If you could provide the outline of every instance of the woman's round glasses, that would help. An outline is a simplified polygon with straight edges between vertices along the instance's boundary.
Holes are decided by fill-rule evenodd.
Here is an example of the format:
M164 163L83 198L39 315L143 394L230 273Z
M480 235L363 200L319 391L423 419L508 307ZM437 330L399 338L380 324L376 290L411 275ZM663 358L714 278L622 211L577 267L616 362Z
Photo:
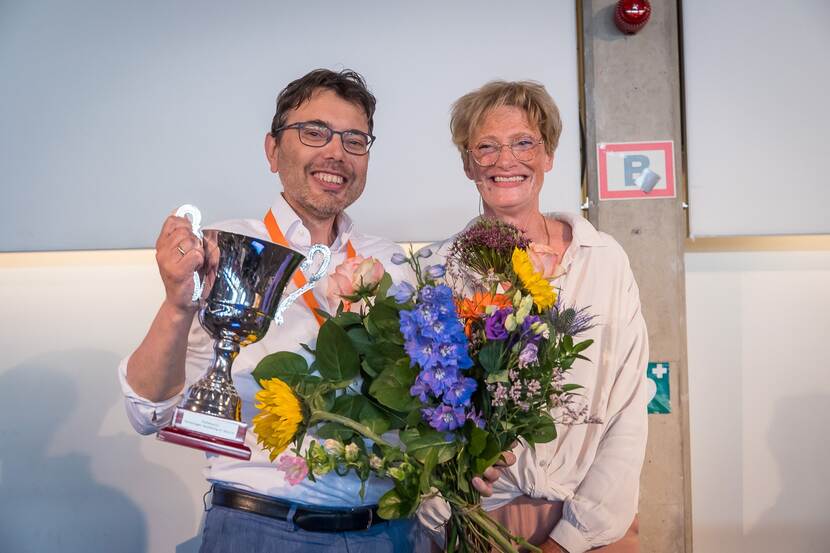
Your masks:
M509 147L513 155L517 160L525 162L530 161L536 156L536 147L544 142L544 138L537 139L530 137L521 137L507 144L503 144L486 140L479 143L474 147L466 150L479 166L488 167L495 165L499 158L502 148Z

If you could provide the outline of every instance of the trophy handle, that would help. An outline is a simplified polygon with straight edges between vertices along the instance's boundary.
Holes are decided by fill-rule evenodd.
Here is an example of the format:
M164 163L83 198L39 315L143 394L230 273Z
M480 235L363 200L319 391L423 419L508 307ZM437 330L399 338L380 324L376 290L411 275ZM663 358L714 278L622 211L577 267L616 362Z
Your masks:
M199 240L201 244L203 240L203 234L201 228L201 220L202 218L200 210L195 206L188 204L184 204L174 213L178 217L185 217L190 221L193 233ZM197 272L193 273L194 288L192 298L192 302L198 302L201 297L203 290L203 284Z
M320 267L317 272L309 277L307 283L284 298L278 306L273 320L278 325L283 324L284 320L283 313L304 293L314 287L319 280L326 276L331 256L330 250L327 246L320 244L315 244L310 247L308 255L300 265L299 270L308 270L312 264L314 256L318 253L322 255L322 261Z

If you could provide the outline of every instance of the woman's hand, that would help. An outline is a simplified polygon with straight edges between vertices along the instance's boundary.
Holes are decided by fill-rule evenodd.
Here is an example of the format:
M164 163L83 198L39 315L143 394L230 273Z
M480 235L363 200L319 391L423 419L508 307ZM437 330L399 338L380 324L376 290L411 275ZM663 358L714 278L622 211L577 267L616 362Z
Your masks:
M500 477L503 469L512 465L516 462L516 456L512 453L507 451L502 453L501 459L491 467L485 470L481 477L477 476L472 479L472 483L475 489L484 497L490 497L493 493L493 485Z
M543 553L568 553L559 544L549 537L545 542L540 545Z

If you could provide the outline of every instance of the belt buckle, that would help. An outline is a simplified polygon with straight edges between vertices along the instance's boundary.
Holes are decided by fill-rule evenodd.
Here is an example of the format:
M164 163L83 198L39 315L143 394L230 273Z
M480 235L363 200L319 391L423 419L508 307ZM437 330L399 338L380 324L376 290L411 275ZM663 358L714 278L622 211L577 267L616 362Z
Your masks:
M372 526L373 520L373 509L369 508L368 511L368 521L365 530L367 530Z

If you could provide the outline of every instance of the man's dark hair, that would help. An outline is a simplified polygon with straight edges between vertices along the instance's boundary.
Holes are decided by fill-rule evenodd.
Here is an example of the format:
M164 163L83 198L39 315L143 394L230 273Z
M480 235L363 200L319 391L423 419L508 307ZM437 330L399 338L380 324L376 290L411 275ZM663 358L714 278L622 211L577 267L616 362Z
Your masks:
M339 72L335 72L327 69L316 69L290 83L278 95L276 105L276 112L272 122L271 133L275 135L277 129L285 125L287 114L291 109L296 109L304 102L308 100L316 89L325 89L333 91L342 99L362 107L368 119L368 130L371 135L373 128L373 119L376 103L376 98L367 88L363 77L355 71L345 69Z

